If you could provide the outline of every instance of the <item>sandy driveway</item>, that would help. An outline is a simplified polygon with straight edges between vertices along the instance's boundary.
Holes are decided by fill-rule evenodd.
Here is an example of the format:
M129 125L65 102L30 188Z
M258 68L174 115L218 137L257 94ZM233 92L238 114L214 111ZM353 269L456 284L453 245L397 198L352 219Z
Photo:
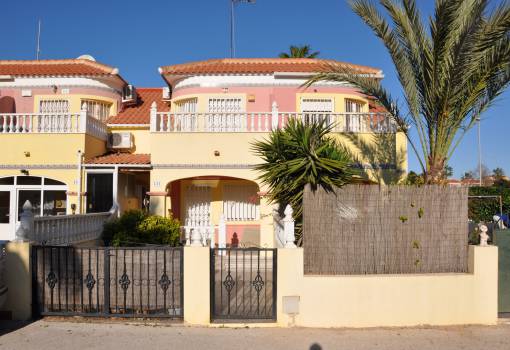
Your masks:
M361 330L343 329L307 329L303 328L283 329L270 328L256 329L237 329L188 327L180 325L158 325L114 323L95 323L48 321L38 321L14 330L7 329L11 325L0 322L1 333L0 342L0 349L46 350L81 349L119 349L123 350L176 349L213 349L217 350L240 349L350 349L427 350L474 349L510 350L510 323L492 327L477 327L473 326L440 328L385 329L365 329Z

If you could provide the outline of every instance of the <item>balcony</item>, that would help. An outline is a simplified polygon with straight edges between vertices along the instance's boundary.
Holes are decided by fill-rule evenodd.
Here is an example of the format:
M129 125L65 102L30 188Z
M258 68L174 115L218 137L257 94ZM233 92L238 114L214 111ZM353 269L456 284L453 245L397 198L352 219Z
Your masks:
M279 112L271 112L229 113L183 113L157 112L151 113L151 132L160 133L192 133L196 132L209 133L264 133L285 126L289 119L294 118L307 122L325 120L327 124L332 126L333 132L342 133L393 133L397 132L397 126L387 113L313 113Z
M0 113L0 135L3 134L88 134L103 140L107 138L107 125L90 114L84 108L78 113Z

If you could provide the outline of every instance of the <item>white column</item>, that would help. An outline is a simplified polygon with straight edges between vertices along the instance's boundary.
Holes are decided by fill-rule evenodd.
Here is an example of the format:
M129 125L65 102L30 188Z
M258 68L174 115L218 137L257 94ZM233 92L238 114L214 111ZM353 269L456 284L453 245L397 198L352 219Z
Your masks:
M292 216L293 214L293 210L291 206L287 205L284 212L285 216L283 220L284 222L285 245L285 248L296 248L295 242L294 244L295 239L294 220Z
M113 205L117 205L118 207L118 177L119 171L118 166L115 166L113 176ZM122 208L119 208L118 212L118 216L120 216L120 212Z
M276 101L273 101L272 106L272 126L271 124L272 130L276 130L278 127L278 106Z
M157 131L157 106L155 101L153 101L152 105L151 103L150 116L150 132L154 132Z
M82 189L82 151L78 149L77 156L78 177L77 190L77 214L81 214L81 209L82 195L81 197Z
M87 106L85 102L82 105L80 112L79 123L79 132L82 133L86 133L87 129Z

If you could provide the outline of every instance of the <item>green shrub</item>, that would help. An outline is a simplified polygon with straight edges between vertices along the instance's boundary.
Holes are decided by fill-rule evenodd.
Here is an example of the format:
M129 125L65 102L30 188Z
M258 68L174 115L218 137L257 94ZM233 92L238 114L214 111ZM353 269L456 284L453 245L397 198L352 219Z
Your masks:
M468 215L470 219L479 222L481 221L488 222L492 221L492 217L500 212L499 199L497 198L469 198L469 211ZM493 186L491 187L471 187L469 190L469 196L502 196L503 208L503 213L510 213L510 187L498 186Z
M122 214L121 217L105 224L103 232L103 238L105 245L118 247L121 246L134 246L147 244L176 246L180 245L180 225L179 221L173 218L167 218L159 216L151 216L139 210L131 210Z

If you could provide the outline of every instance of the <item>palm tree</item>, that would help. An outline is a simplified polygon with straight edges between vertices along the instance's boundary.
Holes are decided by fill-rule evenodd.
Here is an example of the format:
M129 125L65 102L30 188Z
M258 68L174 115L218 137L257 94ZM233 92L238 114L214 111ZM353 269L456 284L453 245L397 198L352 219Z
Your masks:
M398 105L377 79L357 74L344 65L331 63L325 66L325 72L317 75L308 81L308 86L318 81L346 81L359 87L361 91L376 98L386 109L405 133L412 148L417 155L427 183L441 183L445 177L445 166L465 134L475 123L477 119L510 84L510 6L505 2L489 12L488 0L435 0L435 14L430 18L428 29L424 23L414 0L379 0L391 21L391 25L370 0L351 0L351 7L383 42L393 61L405 98L405 113ZM409 125L415 129L420 141L414 144L410 138Z
M499 167L498 167L493 170L493 174L496 179L500 179L504 177L505 175L505 173L503 169Z
M256 165L255 169L261 172L259 179L268 186L268 197L271 203L279 203L281 213L288 203L292 206L299 237L302 212L302 200L305 185L310 184L312 191L320 187L329 191L336 187L340 187L348 183L355 181L354 177L358 172L352 166L353 161L348 151L329 136L332 127L323 121L304 123L300 120L292 118L283 129L278 129L272 132L267 139L257 141L252 145L252 149L255 154L262 158L263 163Z
M318 56L320 52L316 51L317 52L311 52L311 48L310 45L297 46L291 45L290 47L290 51L289 53L283 52L279 54L280 59L281 58L315 58Z

